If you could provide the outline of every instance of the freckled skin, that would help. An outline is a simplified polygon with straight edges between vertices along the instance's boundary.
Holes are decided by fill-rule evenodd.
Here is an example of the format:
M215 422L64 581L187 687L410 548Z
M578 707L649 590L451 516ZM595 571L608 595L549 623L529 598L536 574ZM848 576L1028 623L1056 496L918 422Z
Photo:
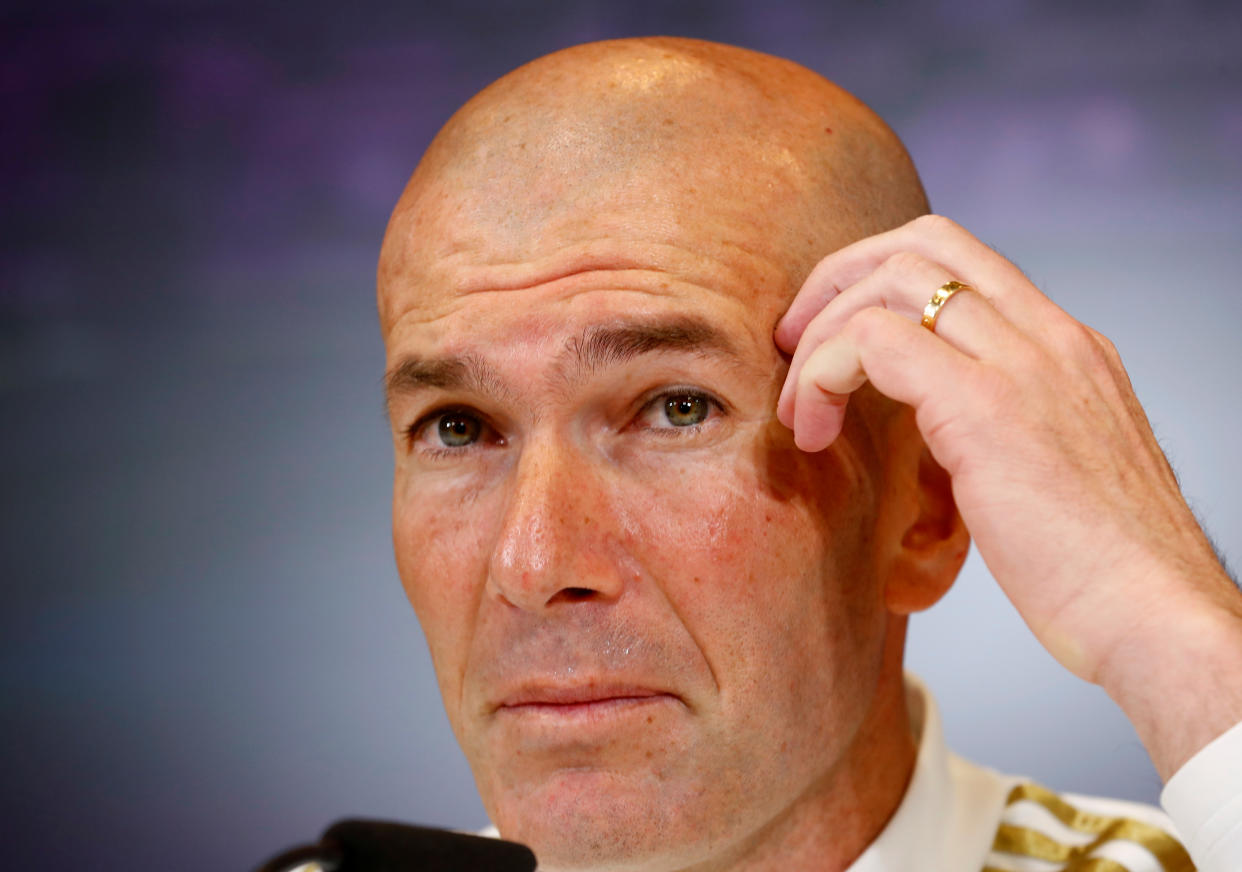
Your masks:
M919 512L913 470L920 449L907 416L874 398L860 400L843 439L821 455L802 454L773 414L786 364L770 339L773 326L816 258L849 240L908 218L924 204L907 158L883 125L849 96L793 64L734 49L678 40L642 40L582 47L527 65L475 98L436 138L394 212L381 259L379 303L390 368L407 355L467 354L487 362L505 384L502 395L439 389L391 399L395 454L393 534L399 573L427 637L444 702L489 814L505 836L531 844L544 868L685 869L844 868L882 827L904 788L914 754L899 681L905 618L885 605L917 560L900 543ZM684 351L661 351L585 373L563 372L564 350L591 328L628 318L693 315L712 323L739 352L733 361ZM523 681L596 682L622 679L662 695L587 715L576 725L497 708L501 696ZM465 407L488 423L489 439L451 458L430 455L405 429L443 404ZM699 429L672 437L642 398L668 387L693 387L722 401ZM844 196L872 177L888 180L867 197Z

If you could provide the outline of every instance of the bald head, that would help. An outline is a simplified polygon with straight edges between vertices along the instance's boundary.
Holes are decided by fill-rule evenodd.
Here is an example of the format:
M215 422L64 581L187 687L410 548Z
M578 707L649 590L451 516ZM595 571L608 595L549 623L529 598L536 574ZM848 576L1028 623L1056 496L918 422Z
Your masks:
M852 396L844 437L815 455L799 451L774 412L786 368L772 328L818 259L857 239L903 223L927 210L917 174L893 133L856 99L794 63L735 48L685 40L641 39L584 45L542 58L499 80L464 106L435 138L394 211L381 258L379 283L394 450L393 538L398 570L425 632L449 718L474 772L487 811L503 835L532 845L543 868L724 868L743 857L766 857L770 868L844 867L890 815L909 771L898 762L912 753L900 689L904 616L888 613L886 590L902 563L909 519L918 516L920 446L911 420L863 389Z
M775 291L787 300L819 257L849 242L902 223L928 210L914 166L892 131L863 104L822 77L790 61L734 47L684 39L650 38L603 42L573 47L533 61L500 79L463 106L436 137L413 176L393 216L380 270L380 310L386 324L396 315L384 290L390 280L443 289L445 261L467 251L482 250L491 264L529 262L547 254L547 243L589 236L588 220L607 233L609 221L628 223L642 217L656 233L675 234L706 211L715 213L717 230L727 230L710 244L741 247L785 266Z

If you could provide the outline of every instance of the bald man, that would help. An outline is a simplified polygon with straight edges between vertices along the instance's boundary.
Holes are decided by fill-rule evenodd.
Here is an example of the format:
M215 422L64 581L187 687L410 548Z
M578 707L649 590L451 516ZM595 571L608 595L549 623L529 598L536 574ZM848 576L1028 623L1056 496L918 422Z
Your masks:
M583 45L535 61L496 82L459 110L432 143L395 208L380 257L379 296L395 457L393 536L400 576L426 634L446 710L499 834L532 846L543 869L768 870L1191 869L1191 859L1159 810L1103 800L1058 797L1030 782L973 766L944 750L933 701L901 668L907 616L934 604L954 581L972 536L991 571L1040 641L1072 672L1105 688L1131 718L1167 785L1164 801L1201 870L1242 870L1242 652L1242 600L1183 499L1110 343L1051 304L1015 267L947 219L931 216L914 167L892 131L856 99L799 65L740 49L686 40L646 39Z

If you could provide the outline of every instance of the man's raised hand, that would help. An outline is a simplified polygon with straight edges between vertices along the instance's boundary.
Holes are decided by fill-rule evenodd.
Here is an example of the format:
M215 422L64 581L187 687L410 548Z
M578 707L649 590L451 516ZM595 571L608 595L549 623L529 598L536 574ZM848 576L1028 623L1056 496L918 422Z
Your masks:
M919 428L934 458L951 474L955 501L985 563L1042 643L1067 669L1106 688L1134 721L1162 775L1166 776L1206 742L1242 718L1242 602L1188 506L1129 383L1117 351L1105 337L1076 321L1040 292L1014 265L947 218L927 216L838 250L816 265L776 330L777 345L794 356L777 412L803 450L821 450L839 435L849 395L867 380L882 393L914 408ZM933 333L919 323L932 292L952 279L972 286L944 303ZM1193 672L1228 670L1224 681L1207 682Z

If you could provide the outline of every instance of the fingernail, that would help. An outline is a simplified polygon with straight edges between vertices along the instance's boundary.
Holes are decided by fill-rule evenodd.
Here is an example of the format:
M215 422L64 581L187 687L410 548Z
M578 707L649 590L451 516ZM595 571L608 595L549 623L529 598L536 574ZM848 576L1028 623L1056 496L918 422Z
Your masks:
M773 338L776 345L783 351L792 353L793 348L789 346L796 346L796 342L791 343L785 333L784 325L786 324L784 316L777 323L773 333Z

